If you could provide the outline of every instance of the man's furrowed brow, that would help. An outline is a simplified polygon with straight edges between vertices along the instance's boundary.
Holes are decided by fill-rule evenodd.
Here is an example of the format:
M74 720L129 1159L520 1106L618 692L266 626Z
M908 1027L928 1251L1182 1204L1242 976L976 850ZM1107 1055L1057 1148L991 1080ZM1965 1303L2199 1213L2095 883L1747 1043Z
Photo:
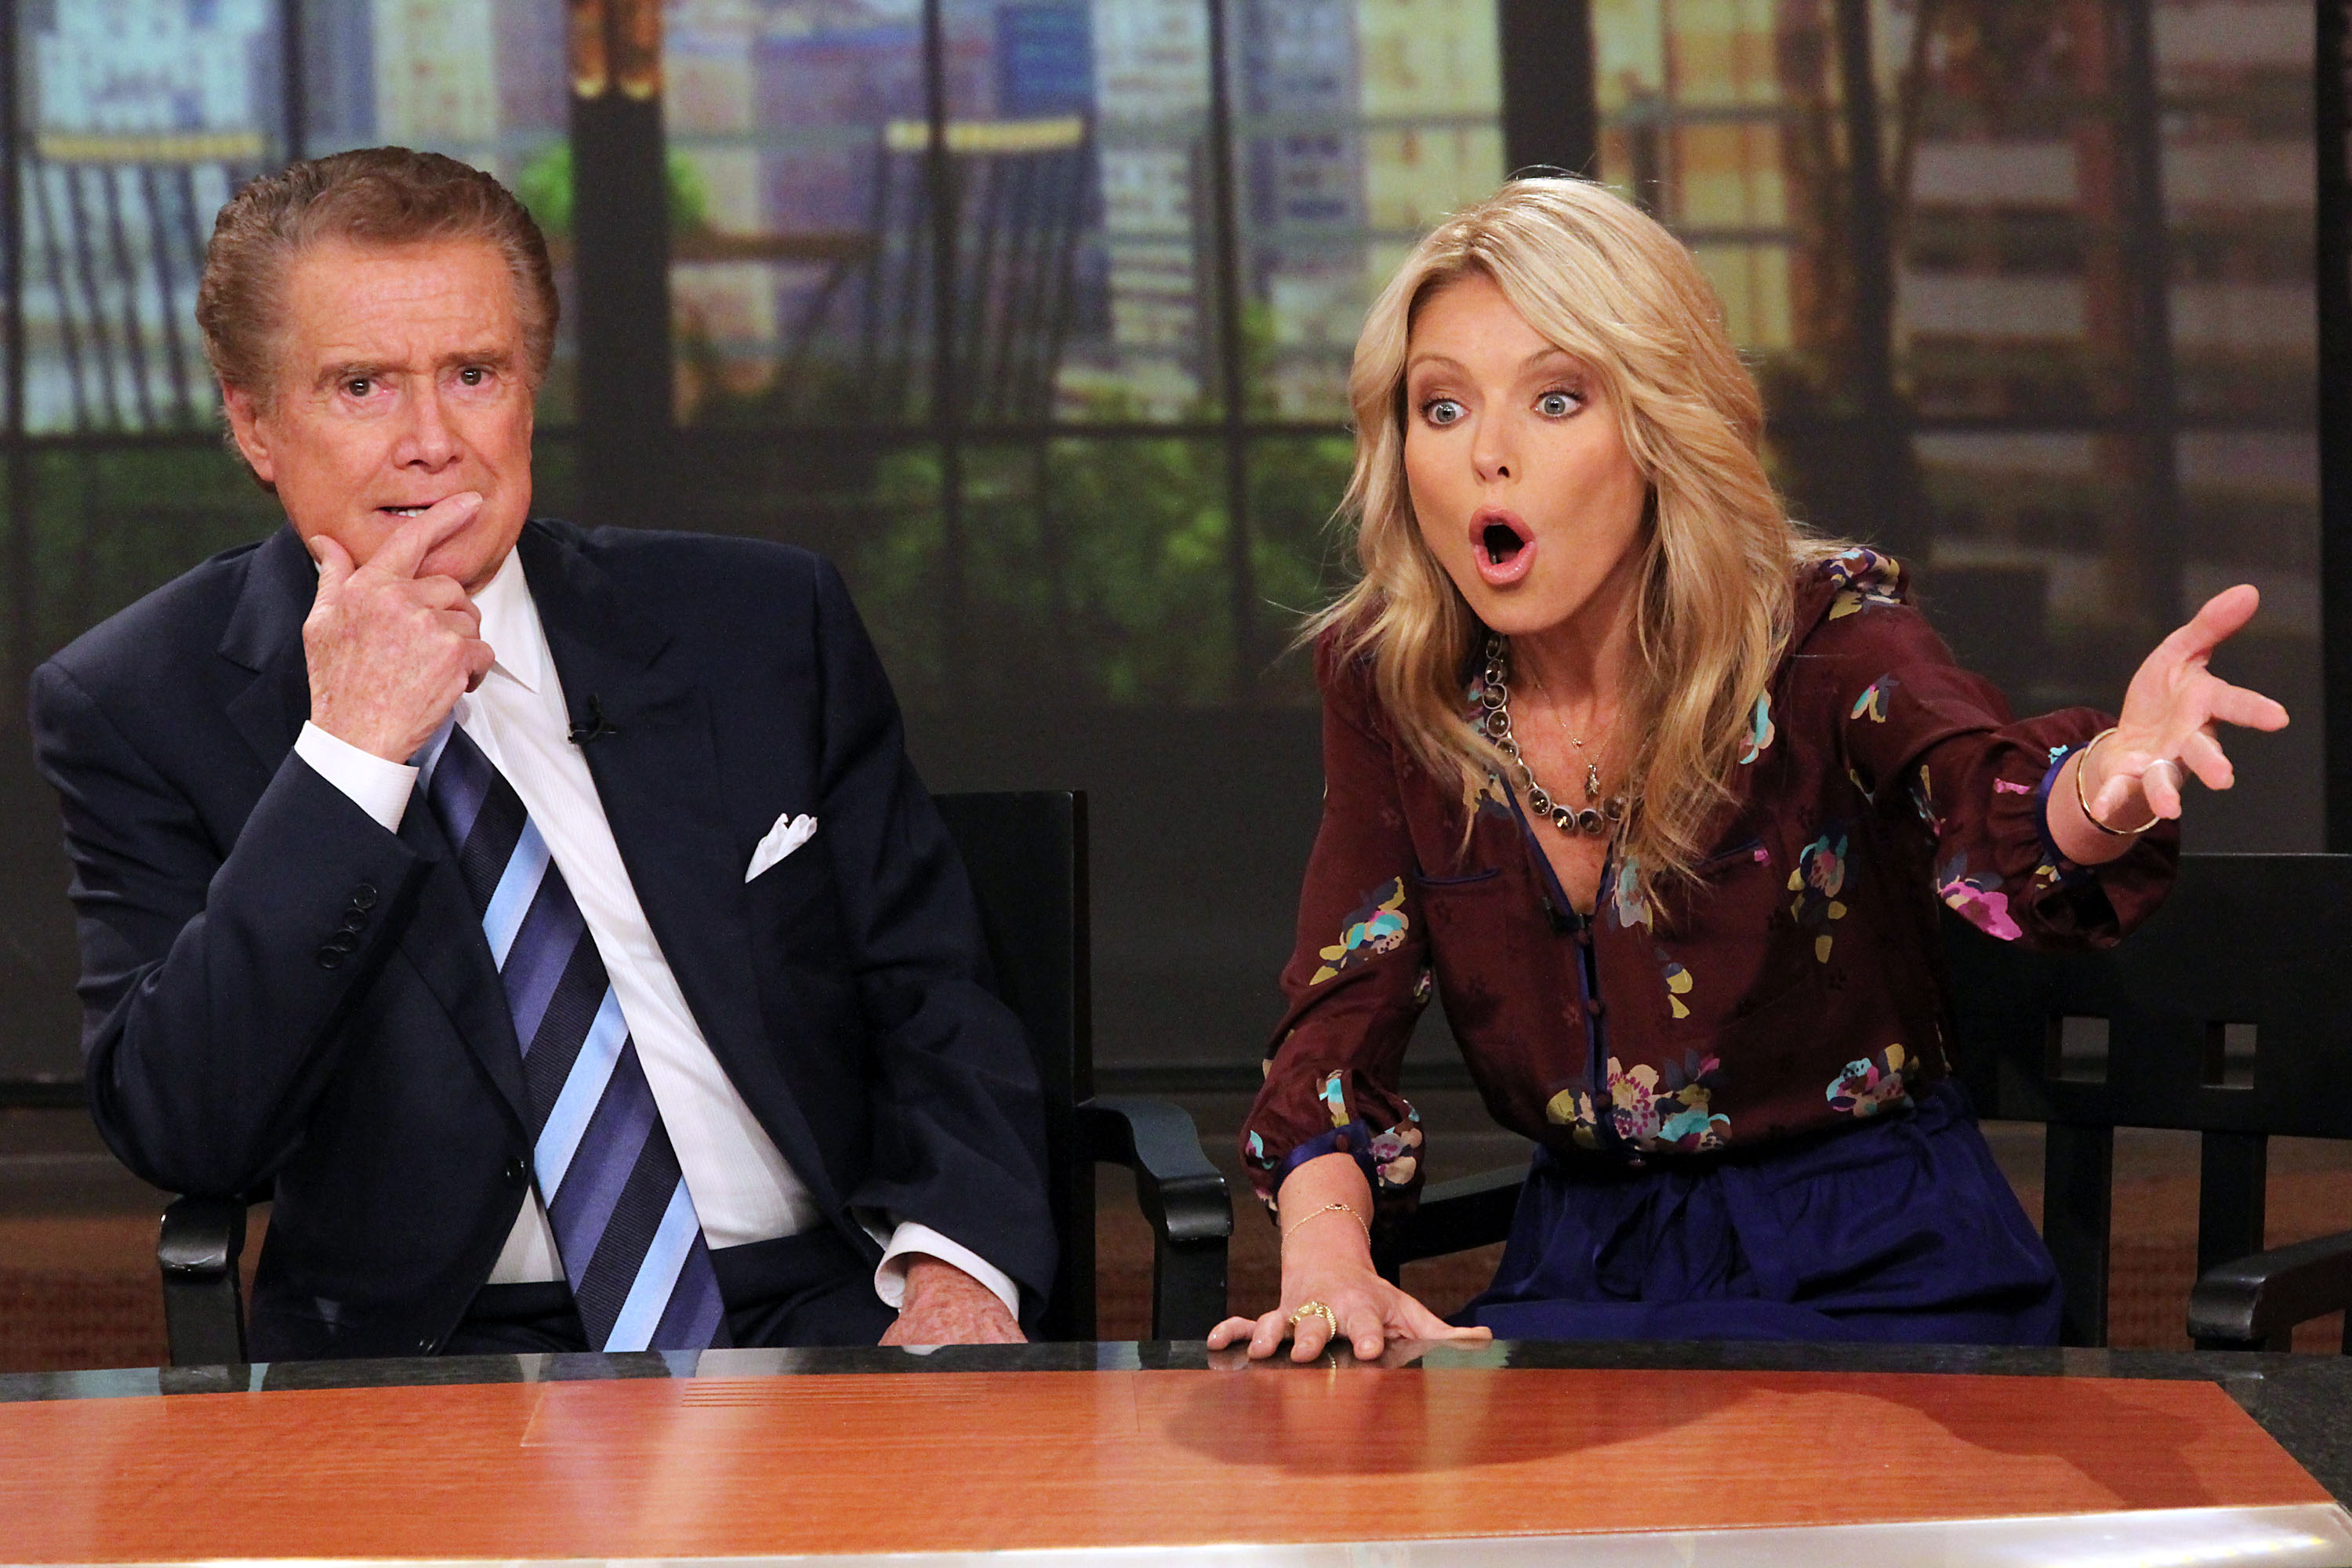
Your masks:
M443 369L477 366L501 371L509 370L514 363L513 351L503 347L484 347L478 349L463 351L444 356L440 365Z

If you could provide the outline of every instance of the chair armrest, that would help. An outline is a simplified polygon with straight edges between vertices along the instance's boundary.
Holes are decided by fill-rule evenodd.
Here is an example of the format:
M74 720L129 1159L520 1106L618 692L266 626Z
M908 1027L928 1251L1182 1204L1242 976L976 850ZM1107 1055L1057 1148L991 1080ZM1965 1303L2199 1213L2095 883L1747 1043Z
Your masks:
M2196 1282L2189 1300L2188 1327L2199 1349L2286 1350L2293 1326L2352 1306L2352 1232L2343 1232L2262 1252L2216 1266Z
M1503 1168L1426 1187L1415 1209L1376 1225L1372 1240L1374 1266L1383 1278L1396 1284L1404 1263L1469 1249L1504 1240L1508 1235L1526 1173L1523 1168Z
M244 1363L247 1358L238 1262L245 1244L247 1205L245 1201L181 1196L168 1206L162 1219L157 1251L164 1302L170 1364L182 1367Z
M1234 1221L1225 1179L1202 1152L1197 1128L1189 1114L1170 1101L1144 1097L1097 1097L1075 1107L1079 1146L1088 1162L1123 1164L1135 1175L1138 1200L1155 1234L1151 1336L1159 1340L1202 1339L1227 1312L1227 1251Z

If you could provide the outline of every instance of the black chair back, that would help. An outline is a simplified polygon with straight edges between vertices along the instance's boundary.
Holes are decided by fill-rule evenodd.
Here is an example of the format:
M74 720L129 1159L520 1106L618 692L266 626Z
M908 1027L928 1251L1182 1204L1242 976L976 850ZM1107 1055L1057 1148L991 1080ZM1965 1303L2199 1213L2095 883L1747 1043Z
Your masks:
M1039 792L940 795L933 802L957 847L976 896L995 990L1027 1027L1045 1099L1051 1198L1061 1246L1061 1266L1040 1327L1043 1339L1089 1340L1095 1330L1095 1167L1075 1127L1075 1108L1092 1097L1086 801L1081 792Z
M2352 855L2210 855L2184 857L2174 892L2144 927L2110 952L2037 952L1990 939L1953 915L1946 922L1953 1009L1952 1061L1982 1116L2047 1123L2043 1230L2066 1289L2063 1343L2105 1343L2114 1128L2120 1126L2194 1131L2202 1134L2198 1273L2263 1249L2266 1140L2274 1135L2352 1139Z

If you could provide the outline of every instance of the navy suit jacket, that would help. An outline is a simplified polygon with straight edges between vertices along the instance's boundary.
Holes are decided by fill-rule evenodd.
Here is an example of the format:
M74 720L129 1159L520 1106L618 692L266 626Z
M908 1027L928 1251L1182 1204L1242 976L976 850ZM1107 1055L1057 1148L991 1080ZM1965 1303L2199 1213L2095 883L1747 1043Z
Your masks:
M39 764L62 796L79 932L87 1084L97 1123L114 1152L142 1178L174 1192L275 1199L253 1294L251 1340L257 1360L431 1352L453 1331L499 1253L530 1184L520 1058L503 994L450 850L420 792L392 834L291 752L310 706L301 626L316 592L313 563L290 528L202 565L89 632L36 672L30 705ZM1039 1085L1023 1028L989 991L975 908L961 863L904 752L898 713L880 664L834 569L815 555L773 543L530 521L517 545L572 714L597 707L611 728L584 754L635 892L707 1041L752 1112L846 1239L879 1261L856 1212L919 1221L972 1247L1042 1300L1055 1269ZM782 812L815 816L815 837L746 886L752 849Z

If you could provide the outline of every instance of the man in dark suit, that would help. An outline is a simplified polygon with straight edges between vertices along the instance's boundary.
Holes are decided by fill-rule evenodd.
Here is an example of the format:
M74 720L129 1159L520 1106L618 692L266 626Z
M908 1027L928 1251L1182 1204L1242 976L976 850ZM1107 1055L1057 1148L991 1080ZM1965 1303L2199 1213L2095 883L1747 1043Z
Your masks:
M975 910L959 862L906 756L891 690L835 572L817 557L779 545L530 520L532 402L551 347L556 306L544 246L528 214L488 175L436 156L381 148L300 163L241 193L217 222L197 311L237 448L290 526L206 563L81 637L37 672L31 702L39 762L62 795L80 930L88 1092L110 1146L146 1180L177 1192L275 1198L252 1298L257 1357L1014 1340L1053 1276L1039 1090L1020 1026L984 987Z

